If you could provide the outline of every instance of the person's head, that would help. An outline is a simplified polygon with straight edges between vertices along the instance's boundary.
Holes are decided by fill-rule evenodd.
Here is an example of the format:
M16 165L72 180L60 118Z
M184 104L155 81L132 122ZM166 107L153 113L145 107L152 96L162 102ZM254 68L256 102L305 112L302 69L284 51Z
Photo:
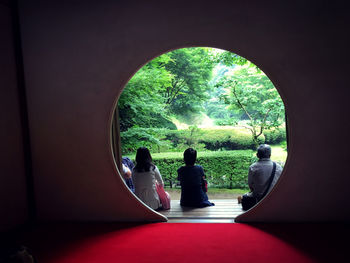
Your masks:
M271 147L269 145L265 144L261 144L261 146L260 144L257 150L257 156L259 159L266 158L270 158L271 156Z
M150 168L154 166L152 162L152 158L150 153L148 149L145 147L139 147L136 154L136 165L135 167L137 171L150 171Z
M194 164L196 161L197 155L197 151L192 148L189 148L184 151L184 161L186 165L194 165Z

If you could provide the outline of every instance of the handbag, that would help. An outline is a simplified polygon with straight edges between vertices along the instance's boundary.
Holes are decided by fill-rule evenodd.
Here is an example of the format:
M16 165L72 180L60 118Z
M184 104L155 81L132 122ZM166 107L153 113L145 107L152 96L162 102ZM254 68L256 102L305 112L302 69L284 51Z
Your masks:
M251 193L247 193L242 196L241 205L242 203L242 208L244 211L248 210L256 204L257 204L259 200L258 199L258 198L251 195L249 194Z
M242 202L241 200L242 205L242 209L245 211L248 210L258 203L267 193L271 185L275 175L276 168L276 164L277 163L273 162L273 167L269 180L268 185L261 197L254 196L250 193L244 194L242 197Z
M202 190L205 192L209 191L208 190L208 184L206 179L202 179Z
M160 201L164 210L169 210L171 206L170 203L171 203L171 199L169 193L164 190L163 186L157 183L156 186L156 190L158 194Z

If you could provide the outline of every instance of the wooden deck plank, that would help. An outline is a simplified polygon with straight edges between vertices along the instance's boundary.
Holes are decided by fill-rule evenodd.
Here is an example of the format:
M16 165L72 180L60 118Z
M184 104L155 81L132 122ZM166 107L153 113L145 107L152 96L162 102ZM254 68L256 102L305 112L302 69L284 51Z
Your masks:
M180 200L171 200L171 209L169 210L160 211L160 213L167 217L169 221L167 222L211 222L230 223L234 222L234 218L245 211L242 210L240 203L239 205L236 200L228 199L220 199L216 200L210 200L216 205L210 207L200 208L196 208L184 207L180 206Z

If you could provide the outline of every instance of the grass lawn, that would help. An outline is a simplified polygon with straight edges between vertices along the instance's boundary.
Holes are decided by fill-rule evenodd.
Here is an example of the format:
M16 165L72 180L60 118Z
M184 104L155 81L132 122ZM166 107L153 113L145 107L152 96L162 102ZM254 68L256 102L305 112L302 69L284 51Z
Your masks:
M271 154L271 160L278 162L286 163L285 162L287 157L287 153L281 146L277 145L273 146L271 146L272 153Z

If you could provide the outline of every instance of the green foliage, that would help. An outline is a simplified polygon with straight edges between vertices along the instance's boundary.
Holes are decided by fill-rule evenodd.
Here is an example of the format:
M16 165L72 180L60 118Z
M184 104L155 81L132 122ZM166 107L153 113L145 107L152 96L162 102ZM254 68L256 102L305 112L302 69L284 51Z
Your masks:
M215 57L217 62L227 66L240 65L244 65L250 62L247 59L236 54L228 51L222 51L224 52L219 52Z
M283 129L278 133L271 128L279 126L284 120L284 108L278 93L268 78L254 65L245 59L233 53L207 48L186 48L172 51L155 58L139 70L130 80L120 98L118 104L123 154L134 152L139 146L147 146L152 152L169 151L181 151L191 146L199 150L222 150L255 149L256 145L263 142L274 144L285 140L285 133ZM176 119L191 125L195 124L203 115L204 107L208 116L215 120L215 125L240 125L246 127L248 132L236 129L228 130L203 130L193 126L186 130L176 130L176 126L169 118Z
M124 154L134 153L140 146L148 147L152 153L160 152L183 151L189 147L195 148L199 151L210 150L208 151L227 150L237 150L250 149L255 150L256 148L255 144L251 137L250 133L244 129L233 128L219 129L200 129L195 126L190 126L190 128L185 130L153 129L155 128L132 128L125 132L121 132L122 152ZM264 136L260 136L258 140L259 144L265 142ZM283 129L280 130L281 134L283 135Z
M230 110L239 111L245 116L246 121L242 126L247 128L251 133L252 138L257 146L259 143L258 138L262 135L264 130L280 126L284 121L284 105L276 89L266 75L255 67L251 67L249 63L242 66L236 66L225 74L216 85L217 87L226 89L226 94L222 95L221 97L229 107Z
M190 147L198 149L204 149L203 145L199 142L201 137L205 136L205 133L200 129L196 126L190 126L189 129L185 130L168 131L165 135L165 138L172 147L174 149L176 149L176 151L182 151Z
M121 135L122 154L135 153L139 147L146 147L150 149L150 151L155 152L153 151L160 152L160 147L165 146L169 147L166 142L162 140L168 130L166 129L141 128L131 128L126 131L120 133Z
M219 150L234 150L251 149L255 150L256 148L255 142L252 139L251 135L247 132L242 130L236 129L219 129L217 130L213 129L209 129L205 131L205 136L199 141L205 144L205 148L212 151ZM265 138L261 137L259 139L259 143L263 143Z
M240 151L207 152L198 152L198 156L196 164L203 166L207 179L209 187L236 188L247 188L247 180L248 170L253 161L253 151L249 150L242 150ZM177 181L177 169L184 165L182 153L170 154L165 153L163 154L153 155L153 160L161 172L163 179L168 185L170 181L174 182Z
M164 99L161 95L163 87L171 84L173 77L165 68L165 63L169 63L171 59L167 54L156 58L140 69L130 80L124 89L118 101L118 107L120 119L120 125L122 132L134 126L145 127L160 127L162 122L168 119L167 115L164 111Z
M287 152L287 143L288 142L285 141L281 142L280 146L281 146L283 150Z
M152 127L173 128L169 120L170 114L175 114L184 116L195 113L199 113L203 111L203 103L208 97L208 83L210 79L214 62L210 54L211 49L205 48L187 48L183 49L178 49L162 55L152 60L139 70L129 81L119 99L118 103L121 131L125 131L132 127Z
M224 119L219 118L215 119L214 123L216 124L214 125L221 126L232 126L238 123L236 122L238 121L233 120L235 119L226 118Z
M227 92L226 91L225 88L216 85L224 75L228 72L229 68L220 64L213 69L213 77L209 84L211 86L217 88L211 88L209 91L210 100L206 101L205 104L206 113L212 120L213 118L218 125L231 125L236 124L237 120L241 118L242 114L238 111L228 110L228 107L220 97Z
M209 82L214 64L214 62L210 54L210 49L206 48L186 48L182 49L178 49L168 53L172 60L164 66L174 77L170 85L166 86L163 94L165 101L172 113L184 116L190 114L197 113L203 111L203 103L208 97Z
M213 151L220 150L229 150L256 149L255 144L251 137L250 133L243 129L237 129L233 128L231 129L198 129L195 135L191 135L189 130L184 130L168 131L165 136L167 140L171 143L174 148L182 144L187 144L185 143L190 137L194 145L195 144L204 144L205 149ZM259 143L264 143L264 138L263 136L259 138ZM187 146L190 146L188 143Z
M286 131L284 127L278 127L280 128L275 128L267 130L264 130L263 135L264 133L265 139L265 143L273 145L282 143L282 142L286 141Z

